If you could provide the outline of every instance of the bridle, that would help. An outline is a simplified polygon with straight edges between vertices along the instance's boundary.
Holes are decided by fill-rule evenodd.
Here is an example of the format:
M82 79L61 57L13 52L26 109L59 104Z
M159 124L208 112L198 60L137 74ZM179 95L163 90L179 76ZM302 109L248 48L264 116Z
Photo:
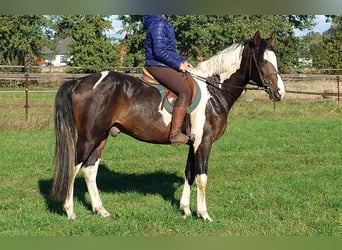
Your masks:
M248 79L249 77L248 84L250 84L256 86L261 89L268 93L269 93L270 89L270 87L265 81L265 79L271 76L276 75L279 73L279 72L275 70L272 72L265 75L262 74L259 63L258 62L255 54L260 51L260 48L255 48L257 49L250 48L251 52L250 63L249 61ZM262 86L252 80L252 62L254 62L254 64L257 70L258 75L261 81Z

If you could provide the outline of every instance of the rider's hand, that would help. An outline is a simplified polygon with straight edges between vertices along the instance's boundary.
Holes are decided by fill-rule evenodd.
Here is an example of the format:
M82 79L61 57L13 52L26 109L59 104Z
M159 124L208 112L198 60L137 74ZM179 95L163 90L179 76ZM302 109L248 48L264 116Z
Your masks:
M180 71L184 73L193 67L193 66L186 61L182 63L181 62L179 69Z

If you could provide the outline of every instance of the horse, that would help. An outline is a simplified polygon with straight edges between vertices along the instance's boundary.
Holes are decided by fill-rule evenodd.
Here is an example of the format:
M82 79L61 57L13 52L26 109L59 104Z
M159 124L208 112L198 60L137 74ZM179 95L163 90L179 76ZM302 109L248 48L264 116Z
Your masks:
M99 214L103 217L109 217L110 213L103 206L96 183L96 177L102 152L104 148L109 135L116 135L121 132L141 141L157 144L170 144L168 140L170 128L171 116L162 106L163 101L158 90L145 83L141 78L122 73L105 71L100 73L96 73L77 79L68 81L61 85L55 97L55 168L53 181L49 198L63 203L63 208L67 215L68 219L76 219L73 204L74 180L80 169L84 176L91 201L92 211ZM207 212L206 195L208 161L213 143L223 135L226 129L228 114L235 101L239 98L248 83L255 84L266 92L272 101L279 101L284 97L285 91L283 82L278 71L276 54L271 45L275 38L274 32L268 39L262 39L258 30L251 39L245 42L234 44L205 61L201 62L189 72L198 85L201 93L201 98L197 106L189 114L191 134L195 137L193 143L189 143L188 156L184 176L184 184L180 204L184 219L191 216L190 203L190 187L194 182L197 186L197 216L204 220L213 221ZM207 84L206 79L217 74L221 81Z

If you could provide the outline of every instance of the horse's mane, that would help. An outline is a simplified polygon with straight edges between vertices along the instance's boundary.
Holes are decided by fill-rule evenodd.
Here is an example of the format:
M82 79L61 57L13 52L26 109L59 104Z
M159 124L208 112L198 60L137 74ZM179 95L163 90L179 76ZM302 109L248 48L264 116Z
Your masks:
M230 77L240 66L242 53L244 46L243 44L233 44L225 49L221 51L207 60L199 63L191 72L199 75L203 77L207 77L215 75L219 75L222 82L226 79Z

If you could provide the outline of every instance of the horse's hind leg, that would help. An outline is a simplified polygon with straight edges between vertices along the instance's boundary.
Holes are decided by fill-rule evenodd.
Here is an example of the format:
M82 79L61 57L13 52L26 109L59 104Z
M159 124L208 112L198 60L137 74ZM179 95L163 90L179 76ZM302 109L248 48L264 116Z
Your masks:
M81 164L78 164L78 165L74 167L74 173L70 185L67 196L66 200L65 200L63 208L67 215L68 219L75 220L76 218L73 207L73 202L74 184L75 178L81 167Z
M82 167L81 171L84 175L89 194L91 202L93 212L95 213L99 213L101 216L105 217L109 217L110 215L108 211L104 208L101 200L100 197L96 182L96 178L100 161L101 154L107 140L103 140L101 143L91 155L88 160L87 165L87 166Z

